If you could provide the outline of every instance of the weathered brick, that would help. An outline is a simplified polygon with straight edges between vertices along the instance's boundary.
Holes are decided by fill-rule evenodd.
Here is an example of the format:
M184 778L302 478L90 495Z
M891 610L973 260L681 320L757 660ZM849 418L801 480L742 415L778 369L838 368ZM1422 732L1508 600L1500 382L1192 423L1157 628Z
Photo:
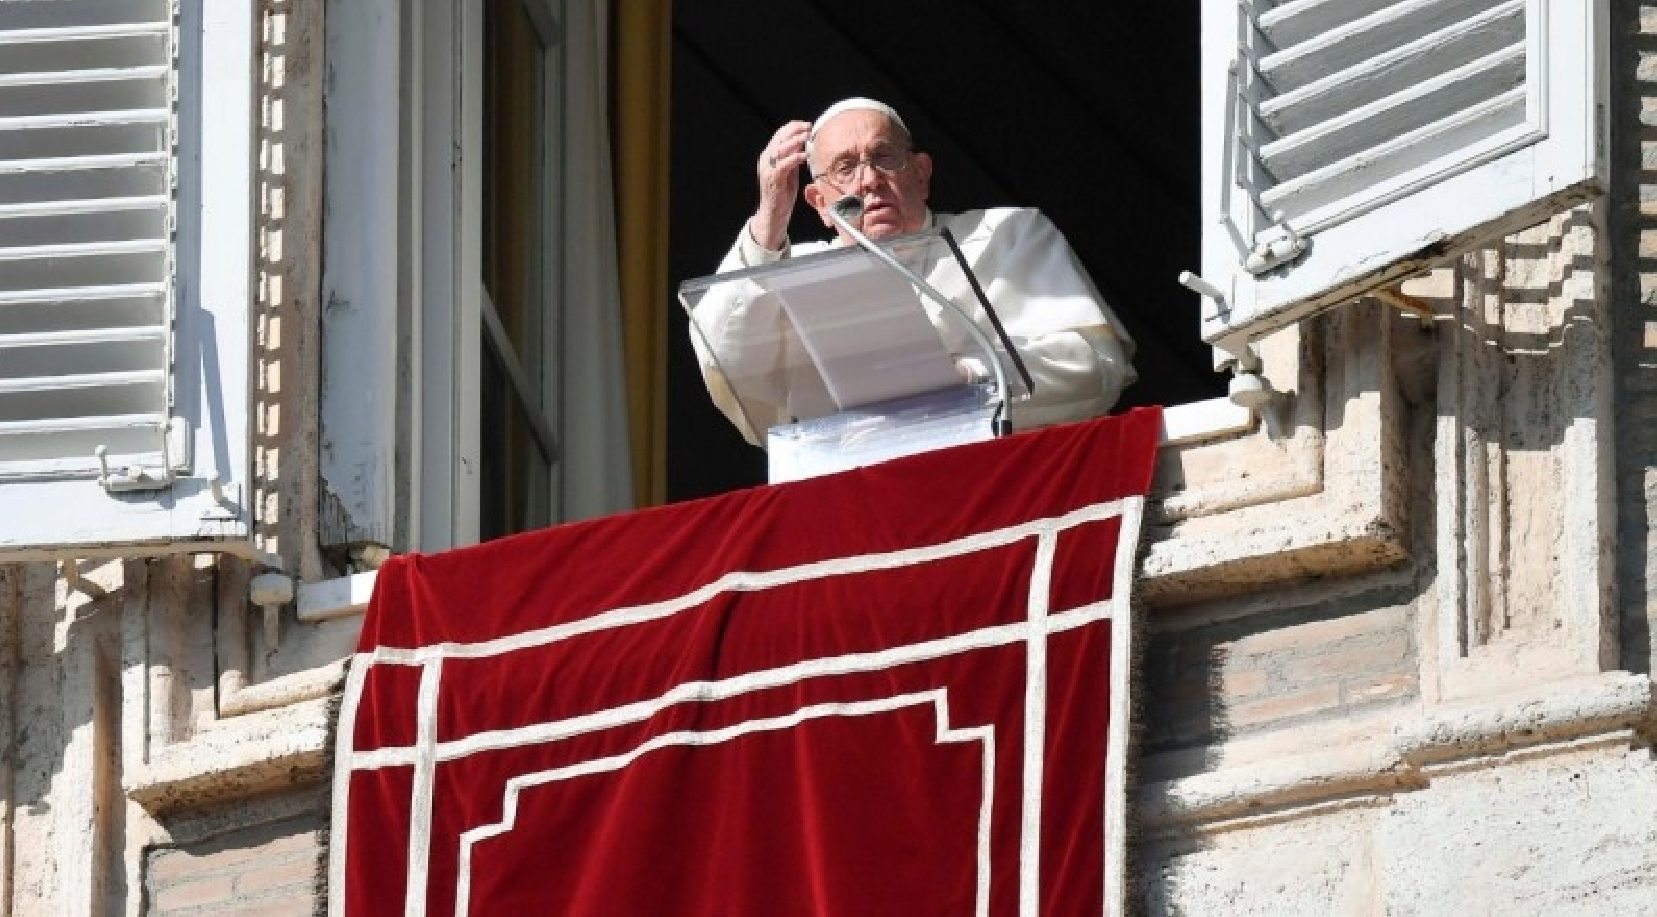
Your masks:
M1301 691L1224 706L1225 721L1234 729L1245 728L1334 708L1340 705L1340 692L1338 683L1330 682L1311 687Z
M151 914L158 916L170 911L232 903L234 894L233 877L229 875L216 875L176 883L155 886Z
M239 894L249 894L287 886L309 887L315 880L321 867L319 857L308 856L253 867L241 874L236 883L236 889Z
M292 835L274 838L259 844L240 846L181 848L159 851L152 856L148 869L152 881L164 881L181 876L198 876L238 870L250 862L272 860L315 850L319 842L315 832L300 832Z
M1407 696L1417 691L1417 676L1413 673L1396 673L1378 678L1362 679L1348 681L1345 694L1348 703L1361 703L1385 700Z
M1265 692L1268 681L1267 671L1260 668L1245 668L1239 665L1225 667L1220 674L1220 692L1227 698L1247 697Z
M1317 680L1366 673L1394 671L1409 657L1409 642L1407 635L1399 631L1381 637L1347 643L1306 656L1284 660L1280 665L1280 673L1292 683L1308 680Z
M316 912L316 903L309 898L303 899L296 898L292 899L240 903L230 909L215 909L212 917L312 917Z
M1407 609L1403 606L1393 606L1370 611L1295 624L1239 638L1228 646L1229 652L1236 655L1261 655L1289 650L1308 651L1317 645L1407 626Z

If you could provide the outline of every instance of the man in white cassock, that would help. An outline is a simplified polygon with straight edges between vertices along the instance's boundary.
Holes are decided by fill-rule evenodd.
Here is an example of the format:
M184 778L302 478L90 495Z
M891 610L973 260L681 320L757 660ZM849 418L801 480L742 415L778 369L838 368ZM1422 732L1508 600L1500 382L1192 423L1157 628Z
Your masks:
M1106 412L1136 375L1130 361L1134 344L1054 225L1035 208L1002 208L936 215L927 207L933 163L928 153L914 149L908 129L894 109L871 99L851 98L829 107L815 122L792 121L779 128L758 158L759 205L718 269L723 273L855 242L837 230L828 209L846 195L860 195L865 205L857 228L876 241L939 226L950 229L1034 380L1033 396L1014 402L1011 417L1016 428L1025 429L1087 418ZM783 323L775 297L744 295L740 284L717 286L695 306L693 340L712 399L751 443L762 444L768 427L824 412L821 387L801 355L766 351L800 346L788 336L751 333ZM809 171L802 198L838 236L832 240L791 245L785 233L801 183L800 166ZM926 279L968 310L987 334L991 325L953 265L939 265ZM977 358L960 355L956 365L964 378L977 382L990 374ZM945 333L958 354L973 353L968 343ZM726 378L744 379L740 396ZM941 333L946 323L935 315Z

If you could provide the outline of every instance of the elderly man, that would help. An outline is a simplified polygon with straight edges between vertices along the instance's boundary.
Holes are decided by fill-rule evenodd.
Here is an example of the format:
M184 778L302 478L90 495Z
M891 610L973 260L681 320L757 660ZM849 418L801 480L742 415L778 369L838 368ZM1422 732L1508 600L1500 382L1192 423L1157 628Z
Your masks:
M1022 429L1087 418L1107 411L1136 376L1129 359L1134 344L1099 295L1067 243L1049 220L1033 208L998 208L951 215L933 214L927 206L934 161L926 152L915 150L904 122L889 105L856 97L832 105L813 124L794 120L778 129L758 158L759 205L718 270L726 272L854 242L840 232L834 241L790 245L785 233L800 186L800 166L810 171L802 196L829 229L836 229L828 208L843 197L855 193L865 202L858 228L871 239L882 240L936 226L949 228L1035 380L1033 396L1015 403L1011 419ZM741 352L753 328L781 323L774 297L741 295L729 290L703 298L694 315L706 341L692 334L711 396L750 441L760 445L767 427L802 416L800 361L786 354ZM986 369L967 356L957 360L964 377L981 379ZM749 381L740 398L728 386L720 365ZM988 321L969 295L957 299L987 331ZM944 278L928 273L928 281L943 288ZM786 347L786 334L771 338Z

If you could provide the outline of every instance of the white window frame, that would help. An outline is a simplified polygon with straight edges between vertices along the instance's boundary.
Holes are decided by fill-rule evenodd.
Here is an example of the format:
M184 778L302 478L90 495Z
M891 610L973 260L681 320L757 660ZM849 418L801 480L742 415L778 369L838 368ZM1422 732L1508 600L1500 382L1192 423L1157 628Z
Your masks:
M480 120L482 11L474 0L328 0L323 266L322 543L325 548L377 545L396 550L436 550L474 542L479 535L479 352L482 333ZM604 98L606 0L530 0L558 63L546 72L548 116L557 111L557 138L548 143L548 193L560 196L546 211L548 309L542 412L560 447L548 496L553 521L631 508L631 477L613 228Z
M328 7L327 49L334 78L329 86L324 287L323 472L331 506L324 513L324 544L372 543L399 549L434 551L476 542L479 537L481 346L487 332L481 265L482 4L455 0L333 0ZM557 260L562 256L563 226L551 204L558 193L562 138L549 133L546 151L544 291L551 309L561 308ZM546 427L558 434L560 348L558 316L547 316L543 346L551 365L540 381ZM547 68L545 94L549 120L562 95L558 67ZM557 17L548 0L523 0L538 5L542 24ZM549 511L556 520L559 487L552 486Z
M177 156L179 231L174 243L173 413L177 433L171 440L174 478L159 490L106 490L95 475L0 482L0 559L10 561L123 554L154 554L217 549L252 554L249 427L255 147L256 16L256 0L188 0L183 7L177 41L199 44L178 54L180 134Z

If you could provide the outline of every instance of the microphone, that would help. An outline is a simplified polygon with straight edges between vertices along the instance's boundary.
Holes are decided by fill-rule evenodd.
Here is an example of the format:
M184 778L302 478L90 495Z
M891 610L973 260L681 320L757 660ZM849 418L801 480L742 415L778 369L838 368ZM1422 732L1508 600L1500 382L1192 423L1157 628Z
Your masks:
M860 223L865 207L864 202L860 196L853 194L848 194L841 198L832 205L831 210L840 217L843 222L853 224Z
M992 430L996 437L1009 435L1012 431L1009 410L1007 382L1004 371L987 336L958 304L938 291L929 283L903 265L894 257L862 233L857 227L864 213L865 203L859 195L848 194L833 203L827 210L840 229L862 248L907 279L931 300L959 316L968 332L988 356L995 380L999 402L992 420Z

